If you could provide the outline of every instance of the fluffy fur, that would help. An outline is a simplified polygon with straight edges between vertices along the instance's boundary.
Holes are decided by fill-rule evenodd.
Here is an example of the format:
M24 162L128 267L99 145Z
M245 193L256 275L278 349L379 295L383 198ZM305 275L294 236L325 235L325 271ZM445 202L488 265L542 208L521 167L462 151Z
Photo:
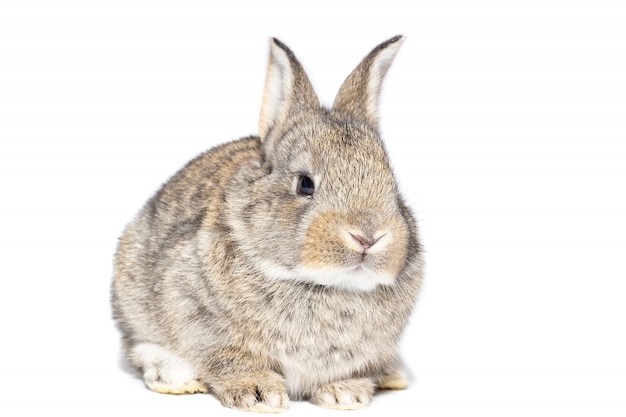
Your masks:
M416 300L422 280L422 257L415 220L398 193L396 182L378 132L378 101L382 80L403 39L397 36L376 47L345 80L331 109L321 107L306 75L293 53L276 38L270 41L270 57L259 123L260 137L248 137L219 146L197 157L170 179L129 224L119 242L115 259L112 301L114 314L123 335L123 345L132 364L142 371L146 386L154 391L175 394L211 391L227 407L270 413L286 409L290 398L304 398L326 408L353 409L368 405L376 388L401 389L409 383L397 352L398 342ZM311 196L298 191L298 184L304 176L311 178L315 189Z

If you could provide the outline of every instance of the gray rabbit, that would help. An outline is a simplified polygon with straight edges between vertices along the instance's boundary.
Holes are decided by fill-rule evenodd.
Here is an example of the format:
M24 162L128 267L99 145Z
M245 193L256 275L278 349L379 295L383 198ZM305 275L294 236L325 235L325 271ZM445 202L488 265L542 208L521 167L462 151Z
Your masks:
M114 316L123 335L123 346L131 363L141 371L146 387L157 392L175 394L211 392L227 407L260 412L278 412L288 408L289 399L307 399L323 408L354 409L368 405L376 389L404 389L409 382L397 352L399 339L414 306L422 281L422 254L415 219L400 196L378 129L378 104L382 80L404 38L396 36L373 49L343 83L331 109L322 108L306 74L293 53L276 38L270 41L270 55L259 123L259 134L223 144L197 157L176 174L151 198L122 234L115 258L112 297Z

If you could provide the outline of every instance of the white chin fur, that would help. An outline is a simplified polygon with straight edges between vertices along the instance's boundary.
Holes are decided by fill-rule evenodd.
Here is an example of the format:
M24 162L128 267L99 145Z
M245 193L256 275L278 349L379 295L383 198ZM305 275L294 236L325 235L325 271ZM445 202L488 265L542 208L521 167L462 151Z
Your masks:
M378 285L389 285L393 282L393 278L385 274L376 273L372 271L365 270L357 271L337 271L329 270L327 271L321 270L319 271L307 271L307 274L300 275L295 279L303 279L309 282L345 290L362 291L368 291L372 290Z
M328 268L328 269L313 270L304 268L298 268L294 270L289 270L279 266L265 264L260 266L265 275L271 278L281 280L290 280L306 282L335 288L344 290L359 291L371 291L378 285L392 285L394 281L394 276L390 274L380 273L365 269L357 271L352 271Z

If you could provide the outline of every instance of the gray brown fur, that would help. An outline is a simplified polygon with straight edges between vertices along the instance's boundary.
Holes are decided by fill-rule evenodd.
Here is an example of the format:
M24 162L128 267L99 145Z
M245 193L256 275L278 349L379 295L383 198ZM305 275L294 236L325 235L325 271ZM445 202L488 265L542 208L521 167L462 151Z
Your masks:
M123 346L133 364L143 372L146 385L156 391L172 393L212 392L227 407L266 412L286 410L289 398L306 398L323 407L345 409L367 406L376 388L402 388L407 380L397 352L399 339L408 321L422 282L422 256L415 220L399 194L378 130L377 108L380 85L402 39L397 36L375 48L345 81L331 110L321 107L305 73L290 49L275 39L271 41L270 61L259 125L260 137L247 137L215 148L197 157L170 179L130 223L121 238L115 259L112 299L114 315L123 336ZM302 174L317 179L313 197L298 195L296 185ZM385 241L360 248L348 235L369 242ZM373 282L361 286L360 276ZM358 273L345 272L354 265Z

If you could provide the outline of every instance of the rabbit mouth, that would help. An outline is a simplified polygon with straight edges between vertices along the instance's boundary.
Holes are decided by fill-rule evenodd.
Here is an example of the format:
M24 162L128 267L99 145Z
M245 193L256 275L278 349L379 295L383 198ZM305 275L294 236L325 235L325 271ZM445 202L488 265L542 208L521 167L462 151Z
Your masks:
M372 255L365 252L363 252L353 265L348 267L347 271L351 273L362 273L366 272L373 273L377 273L376 269L370 264L370 260L372 259Z
M354 248L343 246L333 256L304 259L302 263L293 272L302 280L331 287L354 290L372 290L379 285L392 285L398 272L393 262L394 258L386 251L380 251L376 248Z
M349 266L329 266L316 268L312 268L301 265L295 268L288 268L262 263L259 265L264 275L269 278L279 281L293 281L319 285L340 290L359 291L370 291L379 286L386 286L393 285L395 281L395 274L391 272L377 270L367 262L358 261Z

